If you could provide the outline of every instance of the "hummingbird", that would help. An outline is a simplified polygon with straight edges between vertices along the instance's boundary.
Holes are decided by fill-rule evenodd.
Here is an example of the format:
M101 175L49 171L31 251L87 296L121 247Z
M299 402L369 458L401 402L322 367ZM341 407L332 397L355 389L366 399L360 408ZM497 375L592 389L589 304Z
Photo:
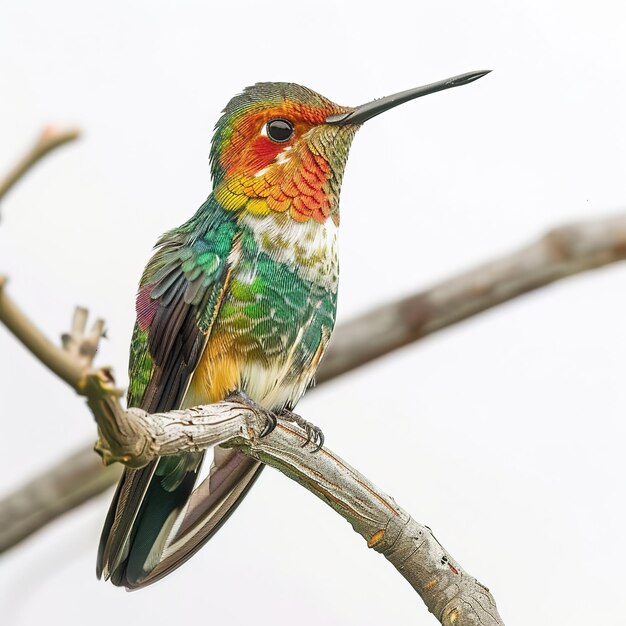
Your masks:
M479 70L395 94L355 107L339 106L312 90L293 83L257 83L230 100L216 126L209 155L213 190L191 219L162 235L141 277L136 300L136 320L131 342L127 404L154 413L212 403L239 395L267 411L268 421L264 436L272 430L278 416L296 420L319 447L323 441L323 433L291 412L312 381L332 334L337 306L339 198L346 161L355 133L364 122L400 104L425 95L473 82L489 72ZM163 456L140 469L125 468L106 517L97 556L97 575L132 590L146 586L175 570L205 544L234 511L262 471L264 464L238 451L215 446L207 478L198 481L206 451Z

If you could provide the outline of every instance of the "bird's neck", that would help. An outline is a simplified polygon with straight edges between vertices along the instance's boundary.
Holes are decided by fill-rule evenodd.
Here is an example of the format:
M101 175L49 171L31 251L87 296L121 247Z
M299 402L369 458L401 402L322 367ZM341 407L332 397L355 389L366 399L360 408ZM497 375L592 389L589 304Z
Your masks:
M274 212L261 216L246 212L242 212L239 219L241 225L253 238L260 253L266 255L271 261L285 265L294 271L302 278L325 288L334 293L338 285L338 227L332 219L328 219L321 223L314 220L300 222L290 218L287 214Z
M237 212L225 209L212 193L195 214L186 223L164 235L159 242L160 247L190 245L202 238L208 230L224 230L228 232L234 227L240 230L244 243L243 248L256 256L263 253L270 261L286 265L292 269L302 278L325 288L332 292L336 292L338 284L338 226L332 218L325 220L321 223L313 219L302 221L295 220L286 212L271 211L261 214L257 212L242 210Z

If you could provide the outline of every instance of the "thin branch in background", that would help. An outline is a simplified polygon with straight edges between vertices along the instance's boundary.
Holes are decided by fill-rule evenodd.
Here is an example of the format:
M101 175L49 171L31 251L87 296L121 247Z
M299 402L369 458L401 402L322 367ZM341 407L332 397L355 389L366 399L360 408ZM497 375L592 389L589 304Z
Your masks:
M85 446L26 483L19 489L0 501L0 552L12 547L57 518L101 493L117 481L121 474L121 466L104 467L93 450L93 446ZM0 319L22 344L29 349L38 360L81 395L84 395L87 376L92 370L92 363L104 330L104 321L97 320L87 333L87 310L80 307L76 308L70 332L62 336L63 347L55 345L29 320L8 295L6 288L6 279L0 275ZM108 368L102 368L101 376L110 376Z
M0 551L16 544L53 520L99 494L115 482L121 473L121 467L104 468L91 447L85 447L73 454L61 464L57 464L0 502ZM91 368L101 338L104 334L104 321L97 320L87 333L87 310L76 308L70 332L62 336L62 347L49 340L7 294L8 279L0 274L0 319L13 335L43 364L80 394ZM79 131L74 129L60 130L50 127L42 132L33 146L0 184L0 200L44 156L79 137Z
M25 484L10 497L3 500L0 506L0 545L15 545L55 519L70 511L104 491L121 476L123 467L118 464L105 467L91 448L83 448L68 456L61 465L57 464Z
M32 147L5 177L0 183L0 202L9 191L38 161L51 152L61 146L79 138L80 132L76 129L72 129L60 130L53 126L49 126L43 130Z
M0 273L0 319L11 332L38 360L79 393L84 382L84 376L90 370L101 339L104 333L104 320L97 319L90 332L86 333L87 309L76 307L70 332L62 336L62 347L58 346L47 338L7 294L6 289L8 278ZM19 180L23 177L44 157L58 148L79 138L81 132L76 129L59 129L54 126L48 126L40 134L34 144L0 183L0 201Z
M519 296L567 277L621 261L626 260L626 212L604 218L579 222L556 227L529 245L453 277L428 289L384 305L341 325L335 332L317 375L318 382L326 381L397 349Z

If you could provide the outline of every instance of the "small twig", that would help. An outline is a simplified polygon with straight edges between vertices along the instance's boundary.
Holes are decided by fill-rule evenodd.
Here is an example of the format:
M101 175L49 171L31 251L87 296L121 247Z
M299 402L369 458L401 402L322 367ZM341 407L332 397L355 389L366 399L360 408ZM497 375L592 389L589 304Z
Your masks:
M81 307L76 307L75 309L70 332L62 334L61 338L63 350L72 357L74 361L82 367L83 371L87 371L91 368L98 349L100 340L105 336L105 324L103 319L97 319L87 334L88 309Z
M9 191L36 163L46 155L55 149L78 138L80 134L78 130L74 129L60 130L50 125L41 133L33 146L7 175L4 179L0 181L0 202Z
M53 343L37 328L10 298L6 290L8 279L0 274L0 321L47 367L79 393L84 382L84 376L91 368L100 340L104 333L104 321L97 319L89 335L85 334L87 310L78 307L75 312L71 332L62 336L63 349ZM0 184L0 199L41 159L55 149L78 138L80 134L77 129L61 130L50 125L42 131L35 143Z
M338 512L366 541L368 546L383 554L416 590L432 613L444 626L504 626L488 589L464 571L436 539L429 528L416 522L390 498L365 477L325 447L311 455L311 444L306 448L301 447L307 432L290 422L280 419L276 428L268 437L261 437L267 419L253 407L241 402L224 402L182 410L150 415L139 409L124 410L117 400L114 385L96 375L89 375L87 383L87 395L100 432L97 449L108 464L119 460L132 467L142 467L157 456L199 450L216 445L235 448L276 469L300 484ZM156 576L169 566L167 558L152 572Z
M71 333L63 335L62 341L65 348L58 346L49 340L26 315L9 296L6 289L7 279L0 275L0 320L29 351L42 363L80 394L84 395L85 376L90 370L101 338L104 331L104 321L97 319L89 334L85 336L85 329L87 310L77 307Z

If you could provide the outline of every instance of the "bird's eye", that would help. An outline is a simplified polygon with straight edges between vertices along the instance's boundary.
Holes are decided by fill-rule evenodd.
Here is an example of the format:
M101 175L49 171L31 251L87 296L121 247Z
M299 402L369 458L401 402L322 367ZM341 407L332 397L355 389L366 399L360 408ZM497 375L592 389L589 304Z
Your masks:
M266 128L269 138L275 142L282 143L287 141L294 135L294 128L291 122L285 119L275 119L270 121L266 124Z

